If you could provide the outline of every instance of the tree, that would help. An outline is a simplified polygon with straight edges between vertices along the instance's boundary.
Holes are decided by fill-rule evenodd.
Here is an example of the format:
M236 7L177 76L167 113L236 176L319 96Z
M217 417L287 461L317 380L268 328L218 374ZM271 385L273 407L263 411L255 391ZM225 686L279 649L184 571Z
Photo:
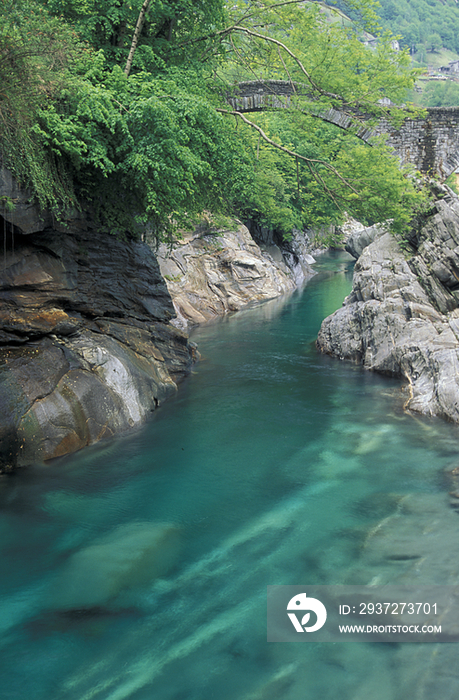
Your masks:
M442 39L438 33L428 34L426 41L426 47L427 51L432 52L439 52L442 47Z
M141 34L145 21L147 12L151 3L151 0L144 0L139 15L135 28L129 53L126 63L125 70L124 70L126 77L128 77L131 69L136 49L139 43ZM171 37L173 25L171 20L169 27L168 37Z
M403 223L420 196L412 181L404 178L395 161L382 146L362 147L351 132L346 136L333 127L322 128L316 114L335 106L353 115L356 128L360 125L357 109L378 116L388 111L378 102L383 95L400 101L414 80L407 54L391 50L391 36L381 36L376 51L368 50L358 39L359 30L328 21L317 4L294 0L267 0L263 2L180 0L125 3L121 0L92 0L85 3L50 0L45 5L57 14L54 18L42 7L39 15L55 26L54 35L65 38L71 47L61 68L49 63L51 91L37 89L37 99L31 103L29 131L34 134L34 148L42 162L53 165L56 179L72 183L78 201L90 201L103 227L122 235L135 233L136 224L161 237L206 209L216 212L261 217L267 224L284 230L342 217L344 211L359 213L367 222L392 217L396 223ZM237 80L249 77L286 79L296 87L291 109L250 118L228 109L224 95ZM11 42L30 49L30 9L38 6L31 0L16 0ZM357 0L351 4L362 13L363 26L374 26L376 20L371 0ZM58 198L49 183L42 188L41 203L53 205L56 211L67 202L63 192ZM24 57L27 74L31 76L41 48ZM20 155L2 147L16 168ZM30 183L38 195L38 180L31 174ZM18 126L20 113L17 109L13 120ZM378 187L387 194L378 197Z
M130 50L134 46L134 67L139 69L154 66L161 58L166 48L179 42L204 33L222 25L224 18L225 0L133 0L129 2L125 0L89 0L85 3L78 0L39 0L54 16L60 16L71 22L82 38L90 43L95 50L103 50L108 66L118 65L125 68Z
M459 84L449 80L446 80L442 82L429 82L424 91L423 100L424 104L428 107L438 107L459 106Z

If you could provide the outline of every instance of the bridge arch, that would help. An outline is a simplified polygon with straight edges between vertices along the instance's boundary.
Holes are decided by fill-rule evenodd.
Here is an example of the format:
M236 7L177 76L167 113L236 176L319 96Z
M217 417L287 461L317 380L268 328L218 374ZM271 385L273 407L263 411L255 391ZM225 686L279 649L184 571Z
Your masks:
M345 130L349 130L354 126L354 132L357 137L370 144L375 137L382 134L387 134L387 143L399 157L402 163L410 163L422 172L438 176L443 181L459 167L459 107L436 107L427 109L427 117L407 118L400 128L396 130L387 120L382 119L376 128L370 129L364 123L356 124L355 118L336 109L318 112L316 116ZM288 109L293 103L292 99L296 94L307 93L306 86L294 86L290 81L274 80L258 80L239 83L226 98L233 110L244 113L261 111L267 109Z

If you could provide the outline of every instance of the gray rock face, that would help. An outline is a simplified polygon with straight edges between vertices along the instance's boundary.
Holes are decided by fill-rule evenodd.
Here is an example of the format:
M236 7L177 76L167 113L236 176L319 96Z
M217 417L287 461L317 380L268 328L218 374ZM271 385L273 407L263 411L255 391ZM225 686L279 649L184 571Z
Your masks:
M0 471L66 454L137 425L165 399L176 391L176 384L188 371L192 362L193 350L184 334L169 323L174 315L173 305L155 258L149 247L142 243L120 241L109 235L76 224L70 234L50 229L34 234L29 211L24 232L19 226L19 213L15 211L14 230L6 224L6 256L0 253ZM1 219L1 236L5 229Z
M180 327L185 328L240 309L248 304L272 299L293 289L309 275L315 274L305 260L294 271L285 264L283 253L273 242L262 249L254 241L246 227L241 225L235 230L220 232L216 234L197 231L188 233L169 250L161 245L158 256L161 271L166 281L173 300Z
M367 369L407 379L406 408L459 421L459 386L457 369L459 361L459 299L456 290L459 286L459 199L444 188L444 198L436 202L432 212L412 235L414 254L406 255L392 235L385 233L364 249L355 266L353 289L341 308L323 322L317 343L322 352L363 363Z
M365 248L377 238L384 234L386 232L386 228L382 224L377 224L371 227L363 228L353 231L349 236L345 245L345 250L351 254L354 258L358 259Z
M301 285L315 273L311 267L316 261L312 254L312 248L308 234L305 231L293 230L291 240L282 242L282 252L283 260L292 273L297 286Z
M21 188L12 175L11 171L4 167L0 167L0 195L14 201L14 212L1 211L2 216L22 234L27 235L40 232L47 228L51 228L68 233L82 231L91 225L90 218L83 212L75 210L64 215L61 221L57 222L50 211L43 211L31 198L31 194L28 190Z

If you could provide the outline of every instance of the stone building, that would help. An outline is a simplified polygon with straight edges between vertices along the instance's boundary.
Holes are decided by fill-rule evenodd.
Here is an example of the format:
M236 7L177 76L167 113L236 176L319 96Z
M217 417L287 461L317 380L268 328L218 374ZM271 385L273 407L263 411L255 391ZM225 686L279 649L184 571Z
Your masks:
M453 60L455 61L450 61L447 66L441 66L439 69L441 73L447 74L451 76L452 77L459 78L459 60Z

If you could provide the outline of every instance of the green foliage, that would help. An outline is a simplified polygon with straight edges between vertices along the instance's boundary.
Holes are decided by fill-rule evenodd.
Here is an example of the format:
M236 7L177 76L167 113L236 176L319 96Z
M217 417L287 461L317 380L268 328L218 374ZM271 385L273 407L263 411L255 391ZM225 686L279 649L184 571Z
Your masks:
M336 165L342 175L347 178L359 194L349 195L350 199L354 198L353 207L349 209L353 216L363 223L369 225L382 221L390 220L392 230L397 233L401 233L409 229L410 221L416 212L423 209L430 200L429 194L422 186L417 173L410 166L400 169L397 165L397 157L383 147L372 153L360 143L356 143L353 148L342 149L336 161Z
M185 54L177 49L181 42L190 40L221 27L224 20L224 0L151 0L141 35L134 66L138 69L153 69L162 63L164 56L173 53L174 62L190 59L189 51ZM124 64L126 60L143 0L66 0L41 0L42 4L55 15L60 15L73 24L81 37L97 50L102 49L110 67Z
M323 229L315 230L314 234L310 241L313 248L332 248L343 249L345 242L345 235L339 228L333 229L327 228Z
M1 196L0 199L0 206L3 211L6 212L10 213L14 212L15 208L15 204L13 200L9 197L5 196Z
M423 103L428 107L459 106L459 84L449 80L443 81L432 81L428 83L424 90L423 99Z
M446 184L452 189L455 194L459 196L459 185L458 180L459 178L457 173L453 172L446 180Z
M79 51L80 47L73 32L56 18L52 18L35 3L26 1L20 4L7 0L3 0L0 27L0 134L1 154L6 164L12 168L19 181L30 187L42 206L56 209L62 203L68 205L74 203L72 184L62 164L43 142L38 115L42 105L55 100L69 80L68 67Z
M349 104L377 117L386 112L378 101L385 96L395 102L403 100L414 77L407 52L394 52L392 45L393 37L387 33L381 36L375 50L367 49L352 28L324 21L319 5L292 5L281 19L277 12L264 11L264 30L259 31L259 15L251 16L247 26L257 36L241 31L232 37L232 62L224 65L220 74L229 81L259 78L287 78L300 85L289 112L265 113L261 116L251 117L271 139L297 153L300 158L288 159L279 151L275 152L255 133L252 148L257 153L256 172L256 187L244 196L247 216L251 212L264 225L273 226L288 236L293 227L323 226L331 222L339 223L347 212L369 224L388 218L394 219L394 227L403 228L423 197L401 170L397 160L380 144L370 148L352 136L311 116L333 107L346 110ZM259 37L260 33L295 50L294 56L282 50L279 44ZM393 120L399 124L407 114L393 109ZM362 125L357 121L356 130ZM309 159L307 164L301 157Z
M105 52L78 43L73 31L59 18L50 17L44 9L32 2L24 2L19 13L17 2L1 30L2 61L0 114L3 124L1 147L4 159L24 185L29 185L43 207L51 207L55 212L75 202L73 184L80 200L90 201L105 228L121 234L135 230L135 223L147 223L155 233L164 234L183 222L189 214L207 208L223 209L229 196L228 181L239 157L233 127L226 125L208 100L202 70L189 66L185 74L173 68L160 70L160 75L139 70L128 82L119 66L107 60ZM80 9L88 12L88 4L79 4ZM190 3L181 3L188 10L192 9Z
M100 219L110 231L121 233L133 230L133 224L146 225L156 235L168 234L177 226L185 225L193 214L205 209L219 211L229 210L233 189L233 173L239 171L238 179L245 178L247 184L247 165L241 157L235 126L225 121L199 92L185 91L171 76L163 75L161 79L143 74L132 80L127 80L117 66L105 76L104 88L85 81L80 83L64 104L65 110L54 104L42 111L43 139L65 158L83 198L92 202Z
M240 31L231 37L231 63L225 65L222 75L232 81L257 78L269 78L290 79L306 88L298 94L297 106L303 109L311 108L315 111L333 106L353 105L367 111L379 113L378 100L386 96L396 103L404 100L407 89L414 83L408 52L393 52L391 45L393 38L389 33L382 35L375 50L369 50L359 39L360 33L339 23L330 23L324 17L317 2L307 5L292 4L280 15L278 10L268 10L273 3L263 3L264 30L260 30L260 18L256 12L242 26L257 36ZM294 57L282 50L277 42L264 40L260 35L284 44L294 52ZM305 91L314 99L306 99Z
M281 143L293 147L296 152L311 159L324 159L323 162L306 164L299 160L287 159L278 151L274 151L262 141L257 144L258 155L256 187L244 197L247 216L255 214L262 225L275 227L287 237L293 228L323 227L333 224L340 224L348 214L368 225L391 219L394 231L405 231L414 212L423 207L427 197L423 189L419 187L410 168L400 169L398 159L382 144L370 148L357 138L308 115L296 114L289 120L281 113L269 113L257 118L257 122L263 126L264 131ZM334 169L327 167L328 162L333 162Z
M123 71L142 1L129 4L121 0L43 0L44 8L34 0L3 0L0 28L0 118L4 125L0 139L2 154L22 182L29 185L42 206L58 211L78 201L90 202L102 227L121 236L146 231L160 238L168 238L177 227L188 225L203 211L254 218L288 236L292 229L339 222L346 211L368 223L393 217L395 227L403 227L421 197L411 179L403 176L395 159L380 145L366 147L353 136L325 123L313 115L331 107L365 110L377 117L385 111L378 102L382 96L401 101L414 80L407 53L392 51L390 35L381 36L375 52L364 47L355 28L329 22L317 3L264 1L151 0L129 79ZM227 107L222 93L236 80L255 77L293 80L298 88L289 110L259 114L256 122L284 151L272 148L256 130L217 109ZM372 0L355 0L365 26L376 23Z
M423 47L427 51L438 51L442 46L459 54L459 9L456 0L380 0L379 16L382 27L402 36L400 40L401 46L408 48L413 54ZM345 8L344 4L339 1L337 6Z

